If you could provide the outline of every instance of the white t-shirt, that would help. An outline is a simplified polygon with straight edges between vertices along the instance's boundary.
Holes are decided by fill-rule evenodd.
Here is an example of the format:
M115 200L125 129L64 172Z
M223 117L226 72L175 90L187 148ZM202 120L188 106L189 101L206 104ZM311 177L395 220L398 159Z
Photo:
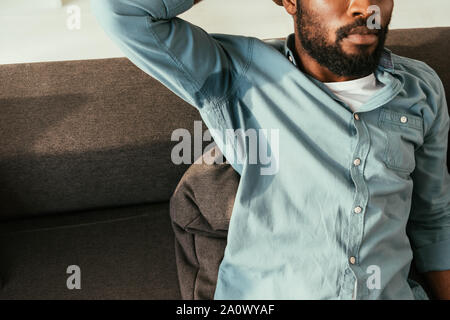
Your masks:
M335 95L349 105L353 112L355 112L375 94L379 90L385 85L379 82L378 82L373 72L371 75L358 79L349 81L339 82L334 82L324 83Z

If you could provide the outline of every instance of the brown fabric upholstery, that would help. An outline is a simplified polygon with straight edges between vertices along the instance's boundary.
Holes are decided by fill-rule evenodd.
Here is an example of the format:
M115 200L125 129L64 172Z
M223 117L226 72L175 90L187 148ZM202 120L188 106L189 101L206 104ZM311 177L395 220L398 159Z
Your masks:
M178 275L182 299L213 299L218 270L226 245L226 237L223 230L227 230L232 208L240 177L229 164L219 164L207 165L212 161L203 161L203 164L194 164L187 171L179 183L171 200L171 216L176 237L176 248ZM450 28L435 28L431 29L393 30L390 34L388 46L394 53L421 60L427 63L437 71L443 81L448 97L450 85L450 62L444 53L450 52L450 44L445 40L450 38ZM430 297L431 294L422 277L418 275L413 266L410 277L422 284ZM220 236L218 236L216 222L220 221ZM195 222L195 228L189 226L191 221ZM209 158L208 152L204 157Z
M180 295L177 283L177 273L174 255L174 239L169 216L169 203L165 203L73 213L56 216L45 216L29 220L8 222L0 225L0 276L3 282L0 286L0 299L171 299L179 299ZM81 270L81 290L69 290L65 284L68 278L67 269L69 265L78 265Z
M188 166L172 164L170 151L177 142L171 142L171 133L178 128L185 128L193 132L194 120L202 120L197 110L173 94L158 82L140 70L125 58L113 59L8 65L0 66L0 201L0 220L89 209L168 201L177 183Z

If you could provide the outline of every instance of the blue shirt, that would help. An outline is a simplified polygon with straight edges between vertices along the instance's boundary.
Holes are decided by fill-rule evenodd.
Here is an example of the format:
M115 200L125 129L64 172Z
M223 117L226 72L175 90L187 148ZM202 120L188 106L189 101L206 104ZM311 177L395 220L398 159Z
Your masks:
M215 299L403 299L426 298L421 290L411 285L407 278L413 256L419 272L450 269L450 178L446 164L449 118L443 86L437 74L424 63L395 55L386 49L374 75L385 86L355 113L320 82L299 70L292 50L294 38L291 34L285 42L278 40L264 41L251 37L208 33L176 16L193 6L193 0L93 0L92 7L101 25L132 62L199 110L215 141L227 159L245 159L232 162L233 167L241 176L230 223L226 250L218 275ZM249 161L255 156L254 139L272 161ZM242 139L227 136L227 130L240 130L244 133Z

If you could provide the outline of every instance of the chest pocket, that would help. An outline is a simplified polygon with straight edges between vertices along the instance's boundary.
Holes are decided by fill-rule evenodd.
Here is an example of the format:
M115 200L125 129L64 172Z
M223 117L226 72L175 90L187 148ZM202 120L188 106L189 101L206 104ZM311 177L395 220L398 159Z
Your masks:
M423 120L421 117L404 112L399 112L382 108L380 114L378 124L380 128L384 131L386 138L385 149L383 157L386 166L392 169L410 173L415 169L415 150L423 144Z

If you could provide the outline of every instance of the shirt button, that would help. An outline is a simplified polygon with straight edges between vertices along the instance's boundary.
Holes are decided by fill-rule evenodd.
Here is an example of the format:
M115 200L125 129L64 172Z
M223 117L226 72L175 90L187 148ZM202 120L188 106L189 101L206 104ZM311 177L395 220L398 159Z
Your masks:
M349 258L349 260L350 264L354 265L356 262L356 258L352 256L352 257Z
M408 119L406 116L402 116L400 120L402 123L407 123Z
M356 159L355 159L353 163L354 163L355 166L359 166L361 164L361 160L358 158Z
M362 208L359 206L357 206L354 210L354 212L358 214L362 212Z
M356 112L354 115L355 120L359 120L360 118L358 114Z

